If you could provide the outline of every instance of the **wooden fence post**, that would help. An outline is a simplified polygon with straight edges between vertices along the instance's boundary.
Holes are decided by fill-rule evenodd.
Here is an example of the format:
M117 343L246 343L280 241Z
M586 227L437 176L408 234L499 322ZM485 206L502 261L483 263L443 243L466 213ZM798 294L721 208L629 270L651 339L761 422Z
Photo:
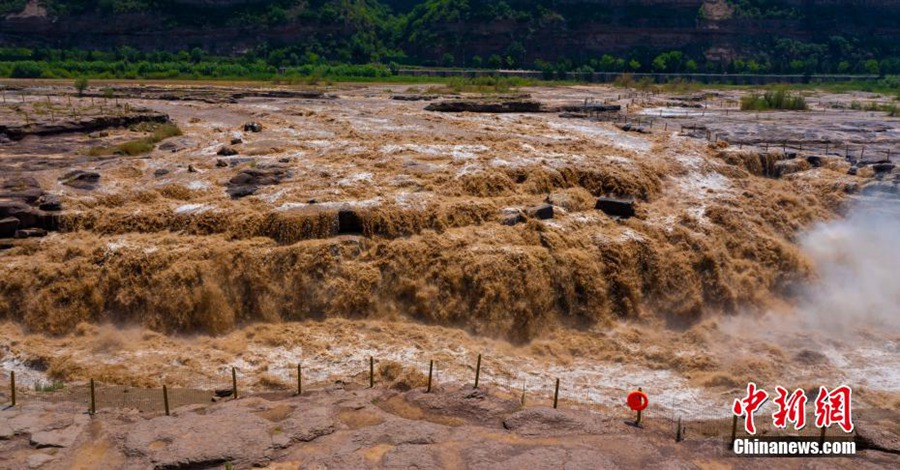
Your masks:
M89 414L93 416L96 412L95 388L94 378L90 378L90 407Z
M369 362L369 388L373 388L374 386L374 358L370 355Z
M163 395L165 414L166 416L170 416L170 412L168 395L167 386L163 384Z
M16 405L16 392L15 375L15 371L11 371L11 377L10 381L11 381L10 387L11 391L11 406L15 407Z
M236 375L236 371L235 367L232 367L232 372L233 398L236 399L238 398L238 391Z
M635 424L638 426L640 426L642 422L642 410L638 409L640 410L637 410L637 414ZM642 392L642 388L638 387L637 391Z
M477 360L476 370L475 383L473 388L477 389L478 387L480 375L480 371L482 359L482 355L480 354L479 353Z
M560 380L561 379L557 378L555 384L555 389L553 403L553 408L556 409L558 404L558 398L559 390Z
M298 390L297 394L302 396L302 368L301 364L298 364L297 369L297 384Z
M433 369L434 361L430 359L428 378L426 393L430 393L432 388L432 381Z
M733 445L736 439L738 416L734 414L733 418L731 434L731 443L733 447Z

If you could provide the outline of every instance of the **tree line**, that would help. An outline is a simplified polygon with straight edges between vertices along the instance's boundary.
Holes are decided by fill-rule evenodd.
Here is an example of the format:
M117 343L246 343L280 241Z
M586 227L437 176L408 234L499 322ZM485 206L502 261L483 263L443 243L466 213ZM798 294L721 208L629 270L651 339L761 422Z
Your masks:
M798 74L900 74L900 42L897 38L842 33L839 28L812 28L816 33L805 39L750 36L728 47L735 51L726 57L708 57L707 51L719 45L701 40L676 48L656 49L642 45L624 50L611 43L608 51L549 47L542 44L549 36L582 27L602 29L606 25L653 25L657 28L691 28L707 14L679 3L654 5L653 9L637 4L612 7L592 2L537 0L288 0L229 2L224 6L210 7L208 2L180 0L39 0L59 23L77 15L152 15L168 28L272 27L288 24L316 25L303 39L287 43L262 42L249 49L211 55L214 44L200 44L182 51L142 51L125 45L104 52L79 48L77 38L66 49L8 48L0 50L0 75L19 77L70 77L84 75L109 78L264 77L280 74L348 73L365 77L378 77L400 66L456 67L502 69L537 69L554 78L570 72L620 72ZM839 21L841 14L860 24L892 21L873 13L861 18L859 9L853 5L819 6L810 10L794 2L767 0L728 0L735 21L753 20L800 21L816 24ZM0 0L0 15L22 10L26 0Z

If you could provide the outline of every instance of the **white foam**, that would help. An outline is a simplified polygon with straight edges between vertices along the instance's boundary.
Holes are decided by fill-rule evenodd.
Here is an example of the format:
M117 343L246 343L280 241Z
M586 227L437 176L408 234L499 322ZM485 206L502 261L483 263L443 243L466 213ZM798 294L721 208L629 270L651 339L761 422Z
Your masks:
M173 211L177 214L196 214L205 212L213 208L212 206L207 204L187 204L176 207Z

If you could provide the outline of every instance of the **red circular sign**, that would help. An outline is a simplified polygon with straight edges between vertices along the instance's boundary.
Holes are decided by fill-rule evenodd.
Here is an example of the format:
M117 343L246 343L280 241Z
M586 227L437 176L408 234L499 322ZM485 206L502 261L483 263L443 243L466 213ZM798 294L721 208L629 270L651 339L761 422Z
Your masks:
M647 408L649 401L647 396L644 392L640 391L634 391L629 393L627 397L627 403L632 410L637 411L641 411Z

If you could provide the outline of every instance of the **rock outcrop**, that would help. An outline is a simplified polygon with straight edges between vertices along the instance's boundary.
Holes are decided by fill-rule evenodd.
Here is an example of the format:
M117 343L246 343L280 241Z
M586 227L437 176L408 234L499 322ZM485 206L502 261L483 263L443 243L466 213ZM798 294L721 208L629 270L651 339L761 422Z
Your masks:
M266 167L248 168L241 171L229 180L227 193L234 198L240 198L254 194L261 186L275 185L289 177L289 173L287 169L280 167L274 166L272 167Z
M529 113L552 112L552 110L544 107L540 102L531 100L513 100L503 101L481 100L446 100L438 102L432 103L425 107L425 110L440 112L464 112L487 113Z

